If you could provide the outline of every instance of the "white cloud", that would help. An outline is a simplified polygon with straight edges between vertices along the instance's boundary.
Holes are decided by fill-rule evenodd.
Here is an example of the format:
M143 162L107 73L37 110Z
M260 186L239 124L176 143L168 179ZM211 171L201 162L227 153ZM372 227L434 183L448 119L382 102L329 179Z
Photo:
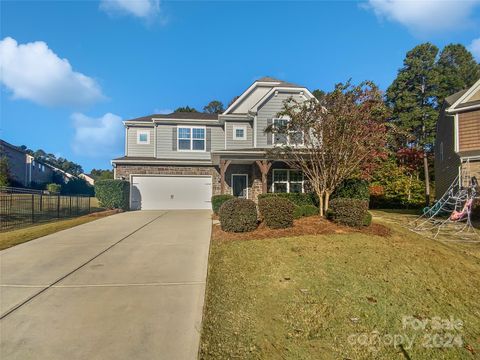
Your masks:
M475 6L479 4L480 0L465 0L461 1L443 0L423 0L419 1L405 0L368 0L366 7L373 10L376 15L381 19L385 18L389 20L397 22L405 26L412 32L417 35L425 35L437 32L441 32L463 28L472 24L470 16Z
M71 115L75 130L75 134L72 146L75 153L91 157L95 157L109 155L114 155L120 152L123 144L124 134L123 136L124 129L121 117L111 113L107 113L98 118L93 118L80 113L75 113Z
M472 41L468 48L472 52L473 56L478 60L476 61L480 61L480 38L477 38Z
M127 14L135 16L141 18L152 18L159 14L160 10L160 5L159 0L101 0L99 8L111 15L120 14Z
M0 41L0 82L11 91L14 99L27 99L42 105L55 106L63 105L82 106L95 102L104 98L100 87L95 80L81 73L73 71L72 67L67 59L61 59L51 50L45 42L40 41L23 44L18 44L16 40L9 36Z

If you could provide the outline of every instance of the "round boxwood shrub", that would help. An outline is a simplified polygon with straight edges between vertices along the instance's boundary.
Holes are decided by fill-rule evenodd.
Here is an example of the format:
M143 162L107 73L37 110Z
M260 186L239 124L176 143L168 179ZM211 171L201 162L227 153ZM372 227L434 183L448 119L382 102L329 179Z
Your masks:
M298 219L302 217L307 217L311 216L318 215L319 211L318 207L311 205L305 205L301 206L296 206L294 210L294 219Z
M239 198L233 198L223 203L219 210L219 217L222 230L230 232L247 232L256 229L257 225L257 211L256 204L251 200Z
M354 227L359 227L363 225L368 212L368 201L366 200L345 198L339 198L331 200L329 209L327 213L327 217L331 220L338 223L349 226Z
M285 198L279 197L264 197L259 199L259 207L260 213L267 226L274 229L291 227L293 225L295 205L290 201Z
M109 179L107 180L100 180L95 182L95 197L99 200L100 206L113 209L116 208L127 210L129 209L129 199L130 189L129 182L122 180L117 180Z
M212 205L212 209L215 214L218 214L219 212L220 207L224 204L223 203L229 200L234 198L234 196L229 194L225 194L221 195L216 195L212 196L211 201Z
M372 215L371 213L367 211L364 218L363 225L364 226L370 226L372 221Z

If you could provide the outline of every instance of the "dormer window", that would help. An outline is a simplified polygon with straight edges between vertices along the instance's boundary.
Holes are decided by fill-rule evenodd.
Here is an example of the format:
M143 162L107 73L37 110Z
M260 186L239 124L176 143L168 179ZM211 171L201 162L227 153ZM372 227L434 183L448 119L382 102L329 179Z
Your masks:
M141 130L137 131L137 144L150 144L150 132L145 130Z
M273 138L273 145L283 145L302 146L304 143L304 135L302 131L297 131L293 130L281 131L286 128L288 124L289 120L281 118L273 118L273 124L274 128L276 128L278 132L275 132L272 134Z

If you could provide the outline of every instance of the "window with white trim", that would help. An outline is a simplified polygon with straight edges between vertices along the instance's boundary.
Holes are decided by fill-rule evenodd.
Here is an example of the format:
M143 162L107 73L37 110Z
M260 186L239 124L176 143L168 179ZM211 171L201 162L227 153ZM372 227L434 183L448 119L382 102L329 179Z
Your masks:
M150 131L146 130L137 130L137 144L150 144Z
M206 127L193 127L177 126L177 147L178 151L206 151Z
M304 178L303 174L300 170L284 169L274 169L272 173L273 179L272 185L274 193L304 193Z
M247 138L247 127L243 125L233 125L233 140L246 140Z
M273 127L279 131L277 132L273 132L272 137L273 135L273 144L278 145L291 145L302 146L304 143L304 134L302 131L290 130L286 131L288 132L283 132L282 129L286 128L288 124L289 120L282 118L273 118L272 121Z

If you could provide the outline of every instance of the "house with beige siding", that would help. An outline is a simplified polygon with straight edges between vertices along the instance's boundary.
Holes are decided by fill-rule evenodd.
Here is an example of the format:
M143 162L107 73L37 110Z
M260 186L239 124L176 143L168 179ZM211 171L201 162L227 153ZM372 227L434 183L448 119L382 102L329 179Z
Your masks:
M0 140L0 157L4 158L7 160L10 184L14 186L19 186L28 187L34 184L43 184L52 182L54 172L50 165L37 160L22 149L3 140Z
M269 77L264 77L254 82L221 114L189 113L155 114L125 121L125 156L112 160L115 178L129 180L131 188L130 203L132 209L211 209L211 195L222 194L230 194L256 201L259 194L266 192L301 192L305 191L303 174L297 170L288 168L283 162L268 158L268 149L276 145L291 141L290 137L299 135L275 135L264 130L271 125L289 120L277 118L285 100L292 98L298 101L304 101L315 97L306 87Z
M438 199L443 194L457 177L462 185L466 186L471 176L475 176L480 181L480 79L471 88L464 90L452 95L446 99L437 124L437 134L435 148L435 165L436 195Z

